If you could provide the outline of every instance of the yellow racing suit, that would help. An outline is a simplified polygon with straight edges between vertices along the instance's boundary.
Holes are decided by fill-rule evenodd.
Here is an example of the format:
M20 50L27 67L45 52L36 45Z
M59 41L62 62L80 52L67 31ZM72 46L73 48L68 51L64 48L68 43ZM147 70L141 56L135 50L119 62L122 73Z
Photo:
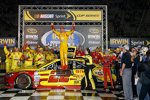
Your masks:
M29 51L25 53L24 56L25 60L24 65L24 67L32 67L33 63L34 54L31 52Z
M60 54L61 66L68 65L67 54L68 48L68 44L67 46L69 35L70 35L75 31L73 30L72 30L65 32L62 33L54 29L52 31L59 37L60 43Z
M6 63L6 72L9 72L10 71L11 63L11 54L9 50L8 50L6 46L4 46L4 52L6 56L5 65Z
M41 65L45 63L45 55L42 53L35 53L34 62L34 63L36 66Z
M20 66L21 62L22 53L20 52L12 52L11 55L12 61L12 65L11 69L14 70L18 68Z
M55 59L55 56L52 52L48 51L44 51L46 62L48 63Z

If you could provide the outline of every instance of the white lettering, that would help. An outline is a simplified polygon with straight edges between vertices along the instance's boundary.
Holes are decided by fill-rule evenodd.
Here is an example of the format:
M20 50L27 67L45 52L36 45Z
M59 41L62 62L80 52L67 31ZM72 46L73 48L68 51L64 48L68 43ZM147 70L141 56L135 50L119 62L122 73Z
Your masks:
M38 35L26 35L25 38L28 39L38 40Z
M144 45L144 41L131 41L131 45L135 46L138 45Z
M57 19L60 18L66 18L66 15L55 15L55 16Z
M30 45L33 44L38 44L38 42L36 41L27 41L26 43Z
M100 35L88 35L88 39L100 39Z
M100 41L90 41L87 43L92 44L100 44Z
M54 18L54 14L42 14L41 13L40 18Z

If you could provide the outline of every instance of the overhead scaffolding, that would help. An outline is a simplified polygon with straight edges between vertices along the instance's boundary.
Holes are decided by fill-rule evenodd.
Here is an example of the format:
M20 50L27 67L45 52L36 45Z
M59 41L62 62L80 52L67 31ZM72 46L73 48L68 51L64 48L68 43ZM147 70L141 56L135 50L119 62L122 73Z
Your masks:
M50 26L51 22L54 22L55 25L71 25L73 21L76 23L77 29L80 25L80 27L84 26L85 28L87 25L88 29L90 27L95 27L102 32L99 32L100 38L99 40L98 40L100 44L96 46L98 46L102 48L102 50L108 49L108 35L107 16L107 5L69 5L21 5L19 6L18 21L18 47L21 48L25 41L25 37L26 33L25 31L26 27L32 26L42 26L42 27L46 26L46 27ZM43 19L38 19L39 16L40 15L35 12L41 13L40 14L44 12L45 13L49 12L52 13L66 13L71 15L65 15L68 17L69 16L73 17L67 20L63 18L63 16L57 16L57 18L60 17L62 17L61 19L58 19L54 18L50 19L50 17L53 17L53 15L42 16ZM99 12L97 13L101 16L92 15L80 15L80 19L78 13L84 13L88 14L89 13L93 13L94 10L94 14L95 13ZM28 17L28 18L24 16L27 15ZM86 20L85 19L85 18L90 18ZM82 34L87 34L83 32ZM50 20L46 20L49 18ZM35 14L30 14L33 13ZM77 30L78 31L80 28ZM92 42L95 43L97 42ZM91 17L93 16L93 18ZM81 18L82 17L84 18Z

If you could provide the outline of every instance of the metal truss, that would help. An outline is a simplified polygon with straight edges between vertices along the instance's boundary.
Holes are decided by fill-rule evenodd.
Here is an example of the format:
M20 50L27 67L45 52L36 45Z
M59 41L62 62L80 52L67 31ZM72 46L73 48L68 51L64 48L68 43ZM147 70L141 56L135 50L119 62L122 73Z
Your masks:
M29 21L28 22L24 22L23 17L24 17L23 14L24 10L39 10L37 11L44 10L50 10L48 11L54 10L52 11L57 10L61 11L72 10L99 10L97 11L102 10L103 17L102 20L104 21L100 22L92 22L82 21L84 22L79 21L75 21L76 25L97 25L102 26L102 44L101 42L102 49L103 51L108 49L108 34L107 17L107 5L21 5L19 6L18 23L18 46L19 48L23 45L24 41L24 26L33 25L50 25L50 24L52 21L51 22L45 21L37 21L33 22ZM58 21L53 21L56 26L57 25L71 25L72 23L72 21L60 21L56 22Z

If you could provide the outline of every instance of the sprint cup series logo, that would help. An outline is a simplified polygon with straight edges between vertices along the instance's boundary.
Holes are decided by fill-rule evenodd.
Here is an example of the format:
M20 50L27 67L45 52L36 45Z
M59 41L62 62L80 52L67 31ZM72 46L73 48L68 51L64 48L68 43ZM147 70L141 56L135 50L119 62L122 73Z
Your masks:
M58 46L60 43L59 38L51 31L50 31L46 33L42 36L41 41L44 46L49 45L49 46L56 45ZM79 45L83 45L85 41L85 40L84 36L80 33L75 31L70 37L69 35L68 45L77 45L75 46ZM66 30L64 31L69 31L67 30Z

